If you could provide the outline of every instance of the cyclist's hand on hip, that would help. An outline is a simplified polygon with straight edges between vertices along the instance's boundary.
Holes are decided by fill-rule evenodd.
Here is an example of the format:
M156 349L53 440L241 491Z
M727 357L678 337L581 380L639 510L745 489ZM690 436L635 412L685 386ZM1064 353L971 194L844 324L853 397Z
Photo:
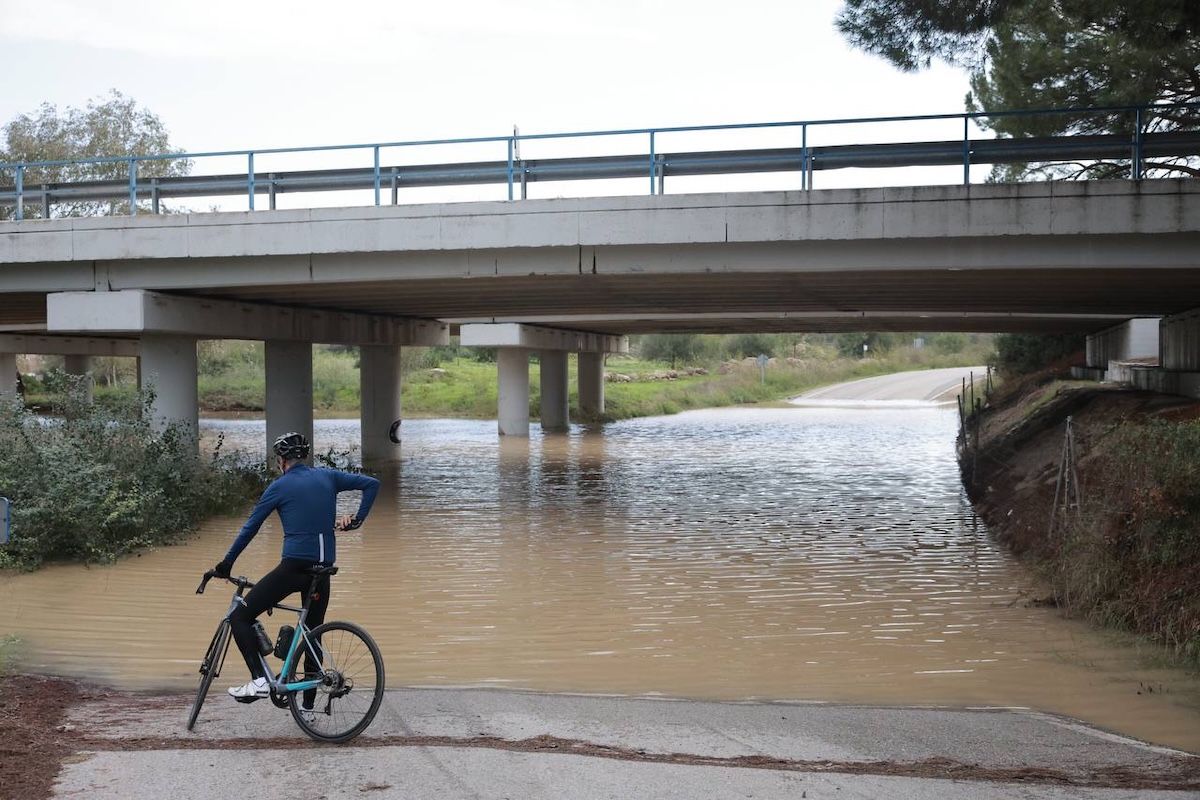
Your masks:
M349 531L354 530L360 527L362 522L358 517L350 515L343 515L339 519L335 529L342 531Z
M223 578L229 578L231 574L232 562L227 560L223 560L213 567L214 574L218 577Z

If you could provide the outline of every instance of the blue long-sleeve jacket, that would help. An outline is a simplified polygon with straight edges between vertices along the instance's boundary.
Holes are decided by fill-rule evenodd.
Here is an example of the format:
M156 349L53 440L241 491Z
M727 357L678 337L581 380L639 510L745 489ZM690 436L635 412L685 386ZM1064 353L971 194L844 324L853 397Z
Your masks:
M282 557L317 562L331 566L336 561L336 545L334 533L337 494L342 491L361 490L363 495L356 517L365 521L378 492L379 480L368 476L297 464L289 469L267 487L225 556L225 560L232 564L255 535L272 511L278 511L284 532Z

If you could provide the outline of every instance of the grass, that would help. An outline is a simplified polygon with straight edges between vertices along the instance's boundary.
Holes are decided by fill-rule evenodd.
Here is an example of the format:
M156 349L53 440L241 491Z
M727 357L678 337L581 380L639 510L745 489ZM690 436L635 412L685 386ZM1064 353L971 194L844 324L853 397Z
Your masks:
M1200 559L1200 422L1155 421L1123 424L1100 447L1087 471L1087 495L1082 513L1067 526L1048 558L1048 572L1061 607L1101 625L1146 634L1164 644L1193 668L1200 667L1200 581L1196 577Z

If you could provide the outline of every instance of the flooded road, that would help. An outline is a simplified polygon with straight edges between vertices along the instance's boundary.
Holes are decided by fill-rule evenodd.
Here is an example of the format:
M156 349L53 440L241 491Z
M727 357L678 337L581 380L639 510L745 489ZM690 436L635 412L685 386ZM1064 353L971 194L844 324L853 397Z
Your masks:
M1063 713L1151 741L1200 752L1200 682L1177 671L1147 666L1136 651L1027 602L1038 594L1028 573L990 539L962 494L953 452L956 417L951 407L864 408L814 407L722 409L627 421L556 437L498 441L494 421L406 420L403 464L387 476L374 512L362 530L342 535L330 616L361 622L379 639L392 685L470 685L572 692L970 706L1022 706ZM0 579L0 633L17 633L25 642L23 667L134 687L191 688L204 646L229 597L217 583L201 598L193 593L200 574L223 555L242 519L216 519L186 543L100 567L59 567ZM280 531L272 518L238 562L234 571L257 578L278 561ZM207 440L222 430L229 445L262 451L262 422L211 420L204 423ZM345 449L358 440L356 421L317 421L316 449ZM244 680L233 659L219 685ZM283 619L265 619L272 636Z

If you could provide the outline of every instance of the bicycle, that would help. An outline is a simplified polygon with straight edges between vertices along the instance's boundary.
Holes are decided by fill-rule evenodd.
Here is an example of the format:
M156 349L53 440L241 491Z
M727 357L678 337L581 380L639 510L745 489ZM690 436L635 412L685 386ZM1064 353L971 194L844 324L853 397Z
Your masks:
M384 664L378 647L367 631L352 623L339 621L327 622L311 630L306 623L310 600L321 576L337 574L338 568L315 566L306 571L313 578L299 608L278 603L272 608L298 613L298 624L293 628L284 625L273 648L261 625L255 623L260 642L259 658L270 687L270 698L275 707L289 709L297 725L314 740L332 743L342 743L353 739L369 726L381 704L385 687ZM236 586L230 607L218 626L199 669L201 680L187 722L187 730L192 730L211 685L223 667L231 636L230 616L254 583L243 577L223 577L211 570L205 572L196 593L203 594L210 579L217 576ZM272 653L284 662L278 673L273 673L265 658ZM305 657L305 672L299 672L301 656Z

